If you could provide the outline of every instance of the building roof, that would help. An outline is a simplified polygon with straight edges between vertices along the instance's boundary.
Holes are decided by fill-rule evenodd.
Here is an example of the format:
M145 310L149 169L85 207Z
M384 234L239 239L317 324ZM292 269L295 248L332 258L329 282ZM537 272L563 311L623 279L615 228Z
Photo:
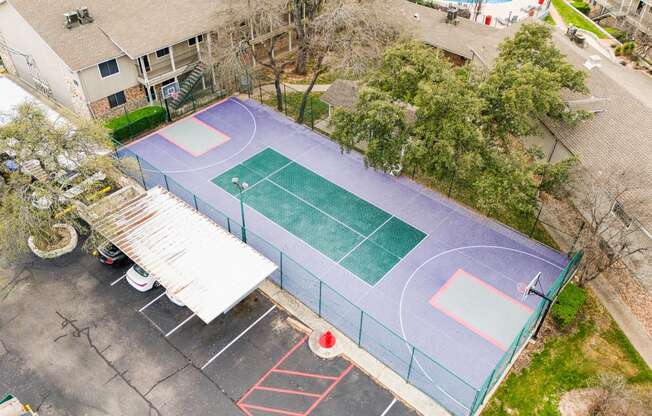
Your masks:
M505 39L514 35L518 30L522 22L517 23L503 29L483 25L464 18L457 18L457 24L446 23L446 13L442 11L403 0L393 0L396 4L391 8L394 15L407 22L407 26L416 38L432 46L463 57L470 60L478 58L484 66L490 66L498 55L498 45Z
M34 29L66 64L74 71L80 70L112 58L126 54L133 59L156 50L182 41L209 30L216 25L219 9L225 0L86 0L82 1L70 0L7 0ZM63 14L83 5L88 7L90 15L94 18L94 22L66 29Z
M160 187L155 187L137 197L97 222L95 228L137 264L151 274L156 280L207 324L237 304L278 268L274 263L197 211L173 194Z
M591 93L588 97L580 97L575 94L568 94L567 99L577 108L584 108L594 113L593 117L574 126L549 120L543 122L561 142L594 174L626 171L635 172L641 182L641 187L637 189L636 201L648 201L652 206L652 81L644 75L623 67L603 57L599 66L588 71L587 85ZM561 33L555 32L552 37L556 45L566 56L569 62L586 71L584 64L588 58L597 52L591 48L583 49L573 44ZM652 229L649 219L639 219L647 229Z

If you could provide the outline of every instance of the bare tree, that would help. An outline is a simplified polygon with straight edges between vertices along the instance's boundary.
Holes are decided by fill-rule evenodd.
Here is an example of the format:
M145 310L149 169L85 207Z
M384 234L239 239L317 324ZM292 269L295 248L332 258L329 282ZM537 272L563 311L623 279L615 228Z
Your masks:
M303 95L299 111L298 122L303 123L305 115L305 109L311 92L319 76L330 68L358 74L364 73L371 66L380 59L383 49L398 38L400 32L397 24L387 17L392 16L386 9L391 5L381 0L334 0L324 4L322 10L311 21L306 22L305 45L307 56L311 61L311 71L309 84Z
M281 77L285 68L291 62L283 62L276 55L279 42L287 33L289 25L288 16L290 0L250 0L246 2L240 2L232 3L229 9L223 12L222 16L228 17L226 23L220 18L220 25L226 27L225 39L216 49L219 75L223 79L236 79L244 74L249 78L248 69L254 62L259 50L263 49L267 58L256 62L273 72L278 111L283 111L283 99L281 85Z
M301 75L305 75L307 71L307 64L308 52L306 32L306 22L312 22L323 5L324 0L293 0L292 10L293 20L297 36L297 40L298 44L295 67L295 73Z
M572 186L571 197L576 208L586 222L577 238L576 247L584 251L584 257L578 273L580 284L584 284L596 278L605 271L624 266L624 260L650 249L636 236L641 233L636 221L645 222L651 218L649 208L652 203L649 191L649 184L642 183L641 178L623 170L615 170L609 174L603 173L593 177L585 173L576 176Z

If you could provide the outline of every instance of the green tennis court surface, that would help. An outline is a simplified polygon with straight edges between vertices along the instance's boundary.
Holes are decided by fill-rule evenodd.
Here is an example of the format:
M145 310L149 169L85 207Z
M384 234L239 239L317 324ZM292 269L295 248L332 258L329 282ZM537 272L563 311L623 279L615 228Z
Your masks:
M234 196L239 192L231 182L234 176L250 185L244 196L245 204L256 210L371 285L376 283L427 235L417 229L340 187L270 148L268 148L215 178L211 181Z

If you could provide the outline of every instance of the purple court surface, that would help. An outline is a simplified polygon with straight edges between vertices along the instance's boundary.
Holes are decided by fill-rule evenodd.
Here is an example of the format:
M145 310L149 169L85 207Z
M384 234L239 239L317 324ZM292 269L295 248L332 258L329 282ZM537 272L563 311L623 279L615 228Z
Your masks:
M366 323L363 345L373 353L383 354L375 350L387 350L398 362L394 369L414 359L411 377L434 385L441 394L438 400L456 414L467 414L476 389L484 383L532 310L537 308L541 299L530 295L522 305L519 289L540 272L542 289L546 292L568 263L567 257L504 226L477 214L406 178L397 178L366 168L359 154L342 154L338 145L256 102L229 98L197 113L192 117L222 133L212 146L205 137L199 150L188 152L168 138L155 133L125 147L143 161L143 171L148 187L156 185L165 186L193 205L192 193L201 201L234 219L240 219L239 199L210 181L263 151L270 148L356 196L423 232L425 236L380 279L371 285L300 238L250 206L245 207L247 229L278 248L376 320L372 325L382 325L397 333L397 339L373 338L373 329ZM355 327L360 317L342 306L336 313ZM413 357L406 341L415 346L423 354ZM163 172L173 183L165 184L156 170Z

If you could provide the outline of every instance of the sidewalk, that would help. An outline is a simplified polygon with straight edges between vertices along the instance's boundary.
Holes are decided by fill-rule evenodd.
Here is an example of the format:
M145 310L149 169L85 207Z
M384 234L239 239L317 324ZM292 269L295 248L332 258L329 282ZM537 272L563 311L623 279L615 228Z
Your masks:
M650 368L652 368L652 340L640 322L632 316L632 313L626 305L622 303L618 294L610 284L601 276L588 284L593 291L615 321Z

